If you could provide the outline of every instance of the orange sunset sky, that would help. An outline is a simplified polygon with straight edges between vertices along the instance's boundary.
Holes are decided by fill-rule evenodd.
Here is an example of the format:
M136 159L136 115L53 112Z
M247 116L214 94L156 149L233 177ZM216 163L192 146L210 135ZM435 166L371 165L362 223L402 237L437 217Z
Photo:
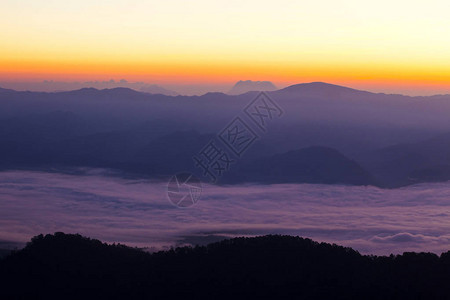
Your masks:
M177 0L155 1L39 1L1 0L0 8L0 86L7 87L8 83L21 82L26 90L26 83L50 80L67 82L120 79L158 84L182 92L187 85L198 86L201 93L207 86L225 90L238 80L269 80L281 87L301 82L322 81L374 91L395 92L413 95L450 93L450 1L358 1L354 0L336 1L233 1L183 1Z

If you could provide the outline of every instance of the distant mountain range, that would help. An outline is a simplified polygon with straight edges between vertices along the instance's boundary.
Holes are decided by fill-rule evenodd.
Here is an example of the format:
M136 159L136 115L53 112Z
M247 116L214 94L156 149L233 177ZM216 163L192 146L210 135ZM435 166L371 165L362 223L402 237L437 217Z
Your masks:
M275 85L269 81L254 81L248 80L244 81L240 80L242 81L238 81L228 93L228 94L233 95L237 95L242 94L253 91L273 91L277 89Z
M203 246L178 248L152 254L122 245L110 245L78 235L57 233L53 235L41 235L34 237L26 247L0 260L0 280L2 284L2 296L6 299L113 299L121 298L136 299L350 299L448 299L450 274L450 251L439 256L429 253L406 253L389 257L360 255L357 251L333 244L321 243L298 237L273 235L248 238L234 238Z
M70 82L53 81L33 82L29 82L25 83L21 82L10 82L4 83L0 82L0 86L3 84L9 88L13 89L22 90L25 88L28 90L34 91L57 92L88 88L104 89L127 88L147 93L174 96L178 95L178 93L167 89L159 85L140 82L131 82L124 79L117 81L114 80L104 81Z
M0 89L0 169L48 169L78 167L112 168L122 172L154 177L169 176L178 171L200 172L191 159L236 116L241 116L258 135L257 140L222 179L224 183L258 182L269 183L306 182L310 183L371 184L387 187L395 187L422 182L450 180L450 117L450 95L415 97L397 95L377 94L324 83L309 83L296 85L267 93L285 112L282 117L268 121L267 132L262 132L242 111L257 96L256 92L234 95L211 93L200 96L171 96L138 92L127 88L120 88L99 90L92 88L56 93L28 92Z

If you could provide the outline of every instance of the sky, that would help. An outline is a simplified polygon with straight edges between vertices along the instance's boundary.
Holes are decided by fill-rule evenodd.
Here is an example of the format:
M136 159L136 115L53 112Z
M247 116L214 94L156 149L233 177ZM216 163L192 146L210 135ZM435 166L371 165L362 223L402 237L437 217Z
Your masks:
M294 1L280 0L275 1L195 0L191 1L173 0L158 1L82 0L72 1L0 0L0 82L38 82L49 80L65 82L122 79L157 84L182 92L187 89L195 94L196 88L224 89L239 80L268 80L280 87L302 82L321 81L374 91L396 92L414 95L450 93L450 17L450 2L445 0L415 1L401 1L383 0L377 1L343 0Z

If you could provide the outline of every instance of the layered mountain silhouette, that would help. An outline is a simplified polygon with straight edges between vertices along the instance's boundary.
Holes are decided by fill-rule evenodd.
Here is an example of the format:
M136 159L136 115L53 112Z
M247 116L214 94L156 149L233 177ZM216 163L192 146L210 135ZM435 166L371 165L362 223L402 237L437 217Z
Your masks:
M428 253L406 253L389 257L361 255L352 249L291 236L279 236L275 235L250 238L234 238L203 246L178 248L152 254L122 245L110 245L78 235L56 233L52 235L38 235L22 250L17 251L0 261L0 280L2 284L2 296L6 299L112 299L120 298L135 299L171 299L175 298L192 299L267 299L409 299L447 299L450 291L450 251L439 256Z
M171 96L138 92L127 88L103 89L87 88L73 91L52 93L28 92L0 89L0 138L2 142L0 169L31 169L62 167L101 167L150 176L173 175L168 173L179 171L196 170L191 158L239 115L257 134L257 140L224 178L225 182L306 182L360 184L375 183L381 186L396 187L420 182L449 180L446 135L450 130L450 95L415 97L371 93L325 83L316 82L296 85L267 93L284 111L283 117L267 120L267 130L263 132L243 111L259 93L251 92L238 95L228 95L221 93L210 93L200 96ZM349 162L344 169L337 161L341 161L333 150L314 148L314 155L308 155L303 149L318 146L333 149L366 170L362 171ZM258 159L265 161L252 168L250 162ZM300 163L303 168L287 163L291 161Z
M109 168L137 175L164 178L182 170L201 174L201 170L196 168L192 158L216 136L212 134L200 134L195 131L179 131L151 139L145 130L140 131L96 133L88 135L79 136L73 133L83 130L74 116L68 116L64 113L53 113L47 117L47 122L38 126L33 122L23 129L10 126L15 132L10 136L3 132L4 147L0 150L0 154L9 159L0 164L4 168L23 168L27 166L32 168L69 167L84 167ZM322 147L312 147L264 157L270 149L267 145L261 143L256 145L246 158L241 159L223 179L222 183L242 183L247 182L270 183L311 183L365 185L376 184L371 175L356 163L332 148ZM27 144L14 140L18 132L22 137L29 135ZM59 130L48 130L53 126Z
M228 94L233 95L237 95L242 94L253 91L273 91L277 89L275 85L272 82L268 81L254 81L248 80L242 81L238 81L228 93Z

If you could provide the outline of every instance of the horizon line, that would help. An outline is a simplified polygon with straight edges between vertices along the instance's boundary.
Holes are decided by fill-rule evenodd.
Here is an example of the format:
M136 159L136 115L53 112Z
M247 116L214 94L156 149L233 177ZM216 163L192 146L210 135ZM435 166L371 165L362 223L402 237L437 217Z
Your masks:
M373 91L366 89L357 88L345 85L321 81L312 81L296 83L279 88L275 85L277 88L273 90L253 90L237 94L230 94L228 92L217 90L211 90L201 93L194 94L184 93L180 93L163 85L139 81L130 81L123 79L117 81L112 79L108 81L60 81L48 80L29 82L12 81L7 83L20 84L45 84L49 83L62 84L87 84L91 83L102 84L118 84L119 86L100 88L92 86L85 86L78 88L73 88L58 90L54 90L22 89L11 88L2 86L5 82L0 82L0 89L17 92L52 93L63 93L79 91L89 89L100 91L103 91L119 89L126 89L138 93L155 95L160 94L168 97L187 96L203 96L212 93L217 93L229 96L237 96L254 92L278 92L296 86L318 84L322 84L339 88L343 88L361 92L365 92L373 94L409 97L415 98L420 97L450 96L450 91L447 93L441 93L422 95L414 95L396 92ZM120 86L120 84L142 84L156 87L164 89L170 92L176 93L176 95L169 95L161 93L153 93L140 90L126 86ZM240 82L269 82L273 84L273 82L269 80L239 80L234 83ZM184 86L197 86L201 84L187 84ZM206 82L205 85L209 85Z

